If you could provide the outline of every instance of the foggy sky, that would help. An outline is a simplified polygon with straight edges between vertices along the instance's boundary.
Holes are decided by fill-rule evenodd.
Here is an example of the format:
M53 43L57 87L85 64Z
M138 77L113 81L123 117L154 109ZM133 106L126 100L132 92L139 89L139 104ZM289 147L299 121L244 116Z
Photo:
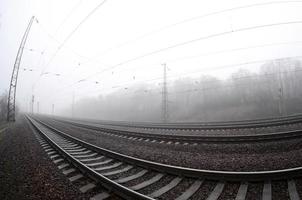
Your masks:
M243 28L278 23L302 20L301 8L302 2L278 3L236 10L189 21L176 26L163 27L189 19L217 11L251 4L262 3L272 1L255 1L241 0L233 1L218 0L214 1L186 0L147 1L137 0L126 1L118 0L109 0L94 13L70 38L58 52L59 46L87 14L99 4L99 0L82 1L60 0L0 0L0 93L8 89L11 73L20 41L31 16L35 15L40 23L33 25L24 51L18 83L17 100L22 110L28 110L32 92L40 103L42 112L50 113L52 103L59 109L71 104L73 92L77 99L87 96L96 96L109 93L120 87L126 87L131 88L131 84L154 79L154 83L161 83L162 69L162 63L167 63L168 69L168 76L176 77L197 77L204 74L208 74L223 78L239 68L247 68L255 72L262 63L230 67L229 65L260 60L266 60L285 57L300 56L302 51L301 44L302 23L283 25L238 32L235 31ZM234 33L206 39L173 48L129 62L127 61L154 51L185 42L234 29ZM280 43L262 48L257 46ZM249 47L253 48L242 50L234 49ZM54 59L50 60L56 51L58 51ZM33 68L32 72L21 70ZM41 76L42 71L49 73Z

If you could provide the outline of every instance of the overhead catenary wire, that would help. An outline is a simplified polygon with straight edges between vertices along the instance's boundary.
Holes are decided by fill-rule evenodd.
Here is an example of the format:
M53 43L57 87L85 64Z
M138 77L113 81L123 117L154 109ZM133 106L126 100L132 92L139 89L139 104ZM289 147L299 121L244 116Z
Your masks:
M42 74L45 70L52 62L57 55L59 51L63 48L66 43L74 34L93 14L102 6L104 5L107 0L104 0L102 1L84 17L80 22L65 38L60 44L55 52L51 57L47 63L42 71ZM37 82L40 80L38 79L36 82Z
M205 14L193 17L188 18L162 27L144 34L133 40L130 40L131 41L135 41L158 32L160 32L166 29L176 26L192 21L203 18L221 14L224 13L238 10L250 8L255 7L271 5L278 4L283 4L298 3L302 3L301 1L293 0L291 1L272 1L260 3L251 4L229 8L217 11L212 12ZM93 12L98 9L98 8L103 2L97 6L92 12ZM71 12L71 13L76 9L78 5L76 5L72 11ZM55 57L57 53L56 51L52 57ZM125 44L129 44L129 42L130 41L123 43ZM56 40L53 36L49 36L55 40ZM125 63L121 63L121 65L126 64L127 62ZM46 65L47 66L49 65L49 61ZM52 62L52 58L51 57L50 62ZM103 65L110 66L106 64L105 64ZM58 49L59 51L60 47L60 45ZM82 57L83 56L79 55L77 56L81 56ZM129 60L130 62L133 60ZM80 22L79 26L81 24ZM69 37L65 38L68 39L68 38ZM63 43L65 43L64 40ZM81 3L80 1L79 4Z
M202 15L194 17L189 18L163 27L156 30L158 30L159 31L164 29L182 24L190 21L194 21L194 20L219 14L226 12L254 7L261 6L277 4L296 3L301 3L301 1L268 1L270 2L259 3L246 5L230 8L222 10L216 11ZM134 61L138 59L141 59L141 57L150 56L148 55L142 55L138 58L134 58L129 60L127 60L121 63L115 64L118 66L120 66ZM52 57L49 61L45 66L46 68L51 63L53 58L55 57L57 53L60 49L61 44L57 49L56 53L54 53ZM104 2L103 2L100 4L89 14L87 16L82 22L83 22L99 8ZM80 27L82 23L81 23L73 30L75 31ZM63 44L69 39L69 35L62 43ZM73 32L71 32L70 34L70 38L72 36ZM152 31L147 34L153 34L151 33L155 31ZM150 55L152 55L152 52L150 52ZM154 52L155 55L158 52ZM103 72L101 72L96 73L99 74ZM36 82L37 82L40 80L38 79ZM163 48L162 51L165 51ZM105 71L107 71L106 68ZM42 73L44 71L43 69ZM173 48L175 47L170 47ZM110 66L113 67L115 66Z
M57 28L55 32L55 36L56 35L66 22L73 14L79 7L82 3L83 0L79 0L68 13L64 19L62 21Z
M291 1L272 1L260 3L251 4L240 6L235 7L221 10L212 12L205 14L193 17L188 18L162 27L144 34L133 40L129 40L129 41L124 43L122 44L127 44L131 43L130 41L135 41L141 39L145 37L162 31L172 27L176 26L192 21L203 18L221 14L224 13L238 10L250 8L255 7L271 5L278 4L283 4L298 3L302 3L302 1L293 0ZM57 40L55 38L48 33L48 35L55 40ZM81 62L82 66L84 66L86 62ZM106 66L110 66L110 65L102 63L100 63ZM78 56L83 57L83 56L76 53ZM73 8L75 9L77 6L77 5ZM87 58L89 63L89 61L90 59ZM80 1L79 4L81 3Z
M256 7L278 4L279 4L302 3L302 1L296 0L289 1L272 1L260 3L251 4L240 6L224 9L204 14L182 20L178 22L173 23L148 32L141 35L135 38L122 43L117 45L116 47L112 47L106 50L100 54L94 57L93 59L97 58L115 49L117 49L123 47L152 35L161 32L165 30L182 24L201 19L225 13L234 11L239 10Z
M245 50L253 49L263 47L267 47L285 45L292 45L296 44L301 45L302 43L302 41L292 41L288 42L284 42L270 43L265 44L255 45L244 47L234 48L208 52L196 55L180 57L178 58L174 58L165 60L165 62L170 63L172 63L185 60L196 59L201 57L217 55L218 54L228 53ZM153 67L153 66L161 64L161 62L158 62L150 65L146 65L146 67ZM118 70L120 71L129 70L129 68L122 70ZM139 66L140 68L142 67L140 66Z
M242 66L247 65L265 63L274 61L277 59L297 59L302 58L302 56L294 56L290 57L285 57L270 59L264 59L251 61L238 63L236 64L221 65L209 67L206 69L200 70L196 70L186 73L184 73L180 75L171 75L166 77L169 79L173 78L175 79L183 77L186 77L192 74L196 75L197 74L201 72L203 73L209 71L223 70L229 68ZM116 85L105 88L102 88L102 93L106 92L106 89L112 90L112 88L116 89L117 88L121 88L127 86L129 87L130 84L133 84L133 81L127 81L129 82L124 82ZM144 80L139 81L142 82L146 83L149 82L154 82L160 80L162 80L162 76L160 77ZM57 95L59 96L53 96L46 99L50 101L51 101L55 98L61 97L61 95ZM122 86L122 87L120 86L121 84ZM100 88L96 89L99 90L99 89ZM200 78L199 76L198 79Z
M148 56L154 55L168 50L197 42L209 39L223 36L236 33L253 30L258 29L267 28L286 25L302 24L302 20L297 20L295 21L290 21L275 23L259 25L247 27L239 28L231 30L221 32L212 34L210 35L203 36L183 42L182 42L175 44L156 50L137 56L126 60L111 66L100 71L94 73L88 76L81 78L81 80L84 79L86 80L97 75L104 73L104 72L112 70L118 67L135 61L144 58ZM61 88L60 91L64 91L64 90L77 84L79 82L77 81L74 82L66 86Z
M220 83L220 85L216 86L205 87L199 88L190 89L178 91L171 91L168 93L169 95L174 94L174 95L179 94L193 93L219 89L226 88L237 88L242 87L242 88L247 85L249 85L252 83L243 83L237 84L233 83L225 84L225 82L232 80L232 81L236 81L244 79L267 77L278 76L280 72L275 72L273 73L261 74L257 74L253 75L240 77L236 78L232 78L224 81L225 80L220 80L218 79L214 80L202 81L198 83L198 86L202 85L200 84L216 83ZM126 88L128 89L123 90L125 94L129 95L134 94L146 94L150 95L151 93L156 94L161 94L161 89L160 87L149 89L135 89L134 91L130 91L129 87ZM254 85L253 86L253 87L257 87L262 84L268 84L273 82L275 80L262 80L260 83L259 80L254 80L252 81L258 84ZM301 75L302 69L298 70L294 70L281 72L281 74L288 74L288 73ZM88 94L85 90L85 93L77 93L77 98L83 97ZM196 85L192 83L190 84L182 84L182 86L191 85L189 86ZM54 102L59 102L60 99L58 99ZM195 80L197 79L191 79L191 81ZM122 88L120 88L120 91L122 91ZM87 96L86 96L88 98L92 98ZM172 90L172 88L169 89ZM155 92L157 93L152 93Z

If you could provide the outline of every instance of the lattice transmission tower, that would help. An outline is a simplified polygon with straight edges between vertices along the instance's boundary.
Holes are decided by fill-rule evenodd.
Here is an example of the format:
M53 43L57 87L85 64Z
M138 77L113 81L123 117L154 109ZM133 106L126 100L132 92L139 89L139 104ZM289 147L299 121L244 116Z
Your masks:
M15 100L16 96L17 82L19 70L20 65L24 48L29 32L33 22L34 22L35 18L36 17L32 16L24 34L20 45L18 51L14 65L14 66L11 78L9 92L7 108L7 120L8 122L13 121L15 121Z

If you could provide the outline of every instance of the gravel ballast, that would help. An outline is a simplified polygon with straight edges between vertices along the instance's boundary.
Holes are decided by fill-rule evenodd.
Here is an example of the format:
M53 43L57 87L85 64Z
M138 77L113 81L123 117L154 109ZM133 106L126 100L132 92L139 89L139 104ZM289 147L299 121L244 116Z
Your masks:
M302 130L302 123L298 122L290 124L281 125L277 125L265 127L266 126L254 128L240 128L210 129L189 130L183 129L168 129L150 128L146 128L117 125L107 125L96 122L90 121L85 121L68 119L68 121L73 121L77 123L90 125L92 126L111 129L117 130L128 131L139 133L151 134L155 134L178 135L183 135L206 136L211 136L215 135L219 136L228 135L249 135L266 134L280 132L289 131Z
M80 193L78 189L70 183L51 161L39 144L25 118L21 117L14 123L9 125L8 129L0 134L0 200L10 200L14 199L19 200L25 199L38 200L58 199L67 200L87 199L84 195Z
M144 159L167 164L203 169L234 171L252 171L273 170L289 168L302 166L302 139L298 139L275 142L270 142L243 144L202 144L195 146L173 145L161 144L157 142L153 143L126 139L113 136L105 135L99 132L73 126L73 125L55 121L47 120L47 123L53 125L60 130L64 131L69 134L104 148L128 155Z

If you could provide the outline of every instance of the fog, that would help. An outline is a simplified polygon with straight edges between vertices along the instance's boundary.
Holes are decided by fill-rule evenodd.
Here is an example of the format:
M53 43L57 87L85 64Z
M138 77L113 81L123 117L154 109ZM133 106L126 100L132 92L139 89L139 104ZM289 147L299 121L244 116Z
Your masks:
M247 119L292 114L301 112L301 82L302 22L302 1L277 1L219 0L211 1L185 0L147 1L135 0L125 1L117 0L97 1L45 0L41 1L33 0L24 1L12 0L2 0L0 4L0 94L5 95L8 90L10 78L17 51L30 17L34 15L37 19L31 29L23 54L19 72L16 101L20 111L81 118L94 118L106 120L149 121L161 121L163 80L163 63L167 66L168 113L170 121L205 121ZM31 103L34 95L34 104Z
M169 121L173 122L178 121L217 121L273 117L298 113L302 111L302 93L301 89L302 77L302 64L300 60L294 59L281 59L265 63L260 67L260 71L256 73L245 69L239 69L224 81L213 76L203 76L195 79L189 78L178 79L170 83L168 87L168 105ZM70 114L77 118L90 118L108 120L149 121L161 121L162 88L161 84L139 84L130 88L123 88L109 95L92 98L83 98L78 100L75 104L73 112L71 108L65 110L64 114L70 117Z

